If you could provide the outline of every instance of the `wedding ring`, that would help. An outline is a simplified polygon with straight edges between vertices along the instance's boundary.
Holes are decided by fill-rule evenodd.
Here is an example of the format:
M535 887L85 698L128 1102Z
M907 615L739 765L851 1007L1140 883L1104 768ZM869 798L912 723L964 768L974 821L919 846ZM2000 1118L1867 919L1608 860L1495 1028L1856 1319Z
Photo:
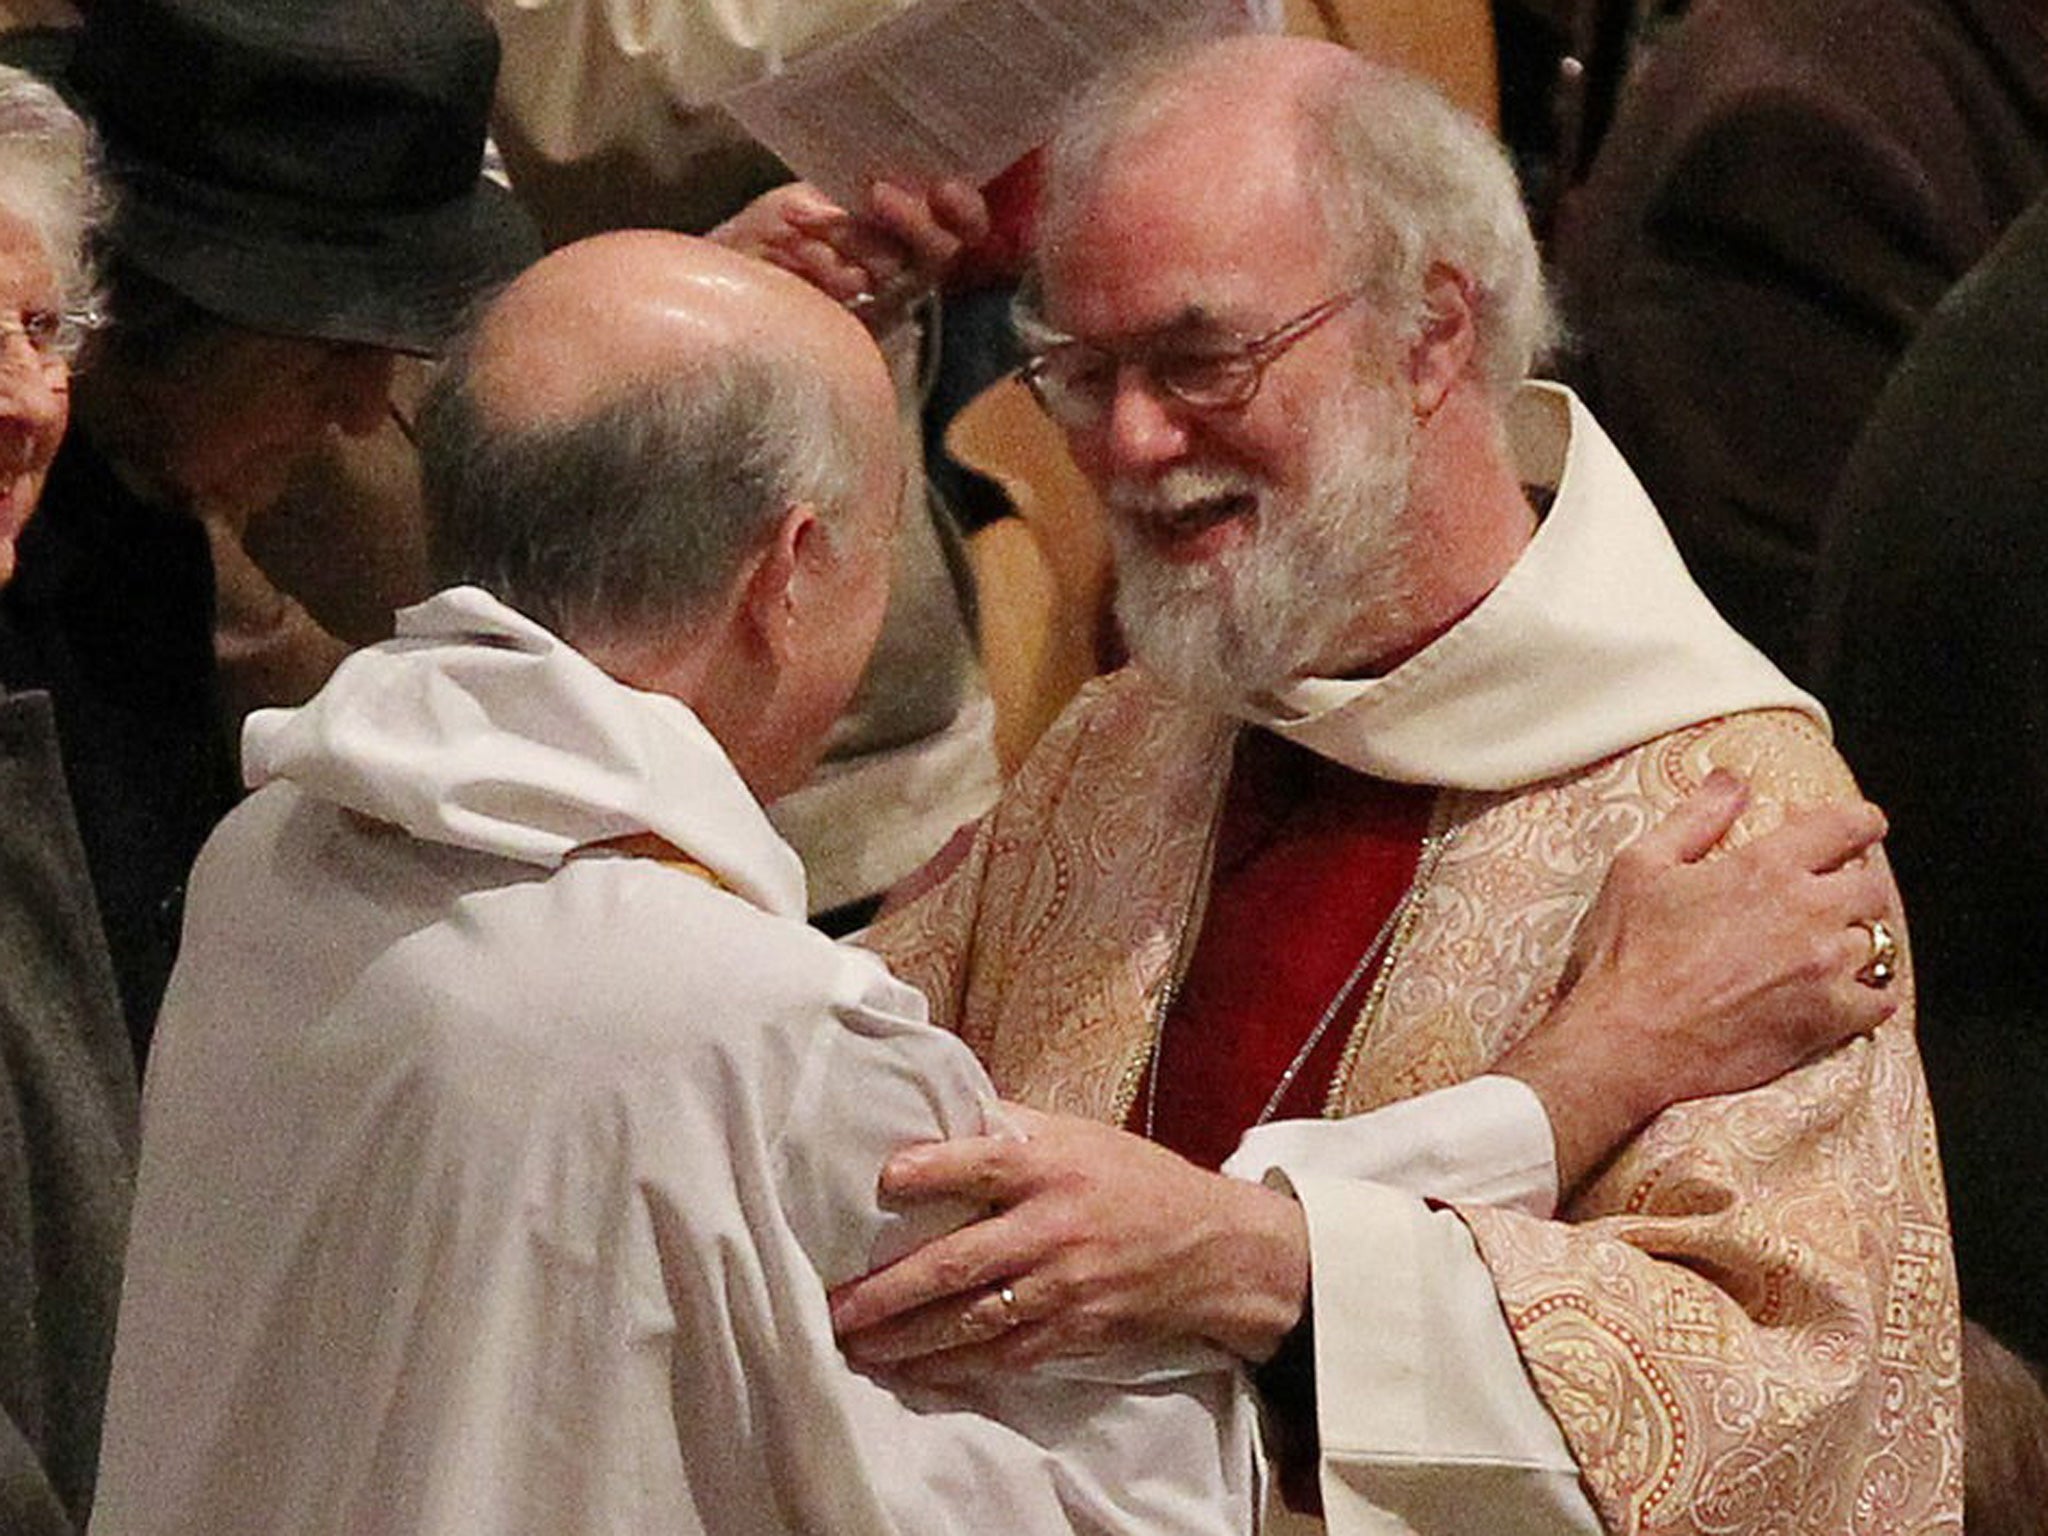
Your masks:
M1857 979L1867 985L1880 989L1889 986L1897 974L1898 946L1888 926L1880 917L1859 924L1867 933L1870 945L1870 958L1857 975Z
M961 1315L958 1325L960 1345L972 1345L990 1341L1016 1328L1022 1321L1016 1291L1010 1284L1004 1284L984 1290L972 1300Z

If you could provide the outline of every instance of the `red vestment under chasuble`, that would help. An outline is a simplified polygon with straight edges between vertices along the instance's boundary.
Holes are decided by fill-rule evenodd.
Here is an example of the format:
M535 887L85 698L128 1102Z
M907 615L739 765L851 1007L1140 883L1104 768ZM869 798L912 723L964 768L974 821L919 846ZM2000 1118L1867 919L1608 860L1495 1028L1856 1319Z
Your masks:
M1237 758L1217 824L1214 868L1194 948L1161 1028L1156 1056L1125 1123L1209 1169L1220 1168L1248 1127L1278 1118L1303 1118L1320 1114L1355 1018L1377 976L1398 906L1417 871L1434 797L1428 790L1358 775L1268 733L1247 731L1239 737Z
M1959 1531L1961 1511L1959 1324L1936 1147L1913 1035L1908 957L1897 1016L1873 1035L1757 1090L1673 1107L1624 1147L1554 1218L1460 1204L1531 1382L1560 1427L1602 1522L1614 1531L1776 1533ZM1548 1006L1579 919L1616 852L1722 765L1752 785L1736 842L1775 825L1788 807L1854 793L1819 710L1721 622L1690 583L1649 503L1590 417L1561 390L1530 389L1510 422L1523 479L1558 491L1530 547L1491 595L1439 640L1379 680L1310 680L1264 708L1259 724L1358 774L1415 786L1431 801L1432 841L1376 982L1344 1007L1323 1112L1340 1118L1484 1073ZM1138 670L1092 684L1040 745L952 873L869 936L980 1056L1003 1093L1048 1108L1139 1126L1163 999L1182 978L1218 857L1217 820L1244 725L1171 699ZM1386 1190L1284 1163L1310 1226L1323 1496L1333 1529L1402 1529L1371 1513L1409 1471L1356 1439L1354 1407L1399 1386L1374 1373L1403 1315L1401 1253L1386 1241ZM1523 1529L1500 1508L1503 1483L1438 1466L1448 1488L1469 1487L1470 1511L1445 1530ZM1257 1113L1274 1085L1265 1078L1239 1098ZM1162 1084L1159 1112L1182 1093Z

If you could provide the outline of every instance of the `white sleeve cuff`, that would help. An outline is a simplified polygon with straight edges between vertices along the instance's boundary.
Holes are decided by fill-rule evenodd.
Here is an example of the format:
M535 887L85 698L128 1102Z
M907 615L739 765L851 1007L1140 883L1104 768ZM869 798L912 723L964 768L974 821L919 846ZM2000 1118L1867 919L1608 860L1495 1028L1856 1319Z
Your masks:
M1535 1392L1507 1327L1489 1274L1461 1220L1414 1197L1372 1184L1308 1178L1295 1184L1310 1230L1321 1480L1329 1529L1336 1536L1357 1532L1465 1533L1482 1528L1496 1536L1556 1536L1600 1531L1561 1431Z
M1516 1078L1484 1076L1343 1119L1278 1121L1250 1129L1222 1170L1249 1181L1267 1181L1277 1172L1296 1182L1304 1178L1367 1180L1438 1200L1490 1205L1548 1219L1558 1199L1554 1141L1548 1117L1534 1091Z

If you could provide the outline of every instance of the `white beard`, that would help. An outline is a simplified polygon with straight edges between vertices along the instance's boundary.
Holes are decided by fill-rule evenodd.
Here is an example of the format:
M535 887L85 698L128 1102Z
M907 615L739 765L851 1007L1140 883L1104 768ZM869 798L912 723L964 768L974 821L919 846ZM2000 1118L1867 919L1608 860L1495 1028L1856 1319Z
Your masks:
M1338 656L1339 644L1362 629L1398 644L1410 631L1413 608L1406 518L1413 454L1412 418L1394 391L1360 385L1319 412L1308 431L1321 447L1310 467L1310 490L1295 501L1261 498L1259 518L1249 537L1207 562L1176 563L1157 556L1133 527L1149 513L1219 495L1263 492L1262 482L1242 472L1187 466L1143 487L1111 486L1109 525L1117 566L1116 613L1136 660L1176 695L1226 713L1266 698L1296 679L1355 658Z

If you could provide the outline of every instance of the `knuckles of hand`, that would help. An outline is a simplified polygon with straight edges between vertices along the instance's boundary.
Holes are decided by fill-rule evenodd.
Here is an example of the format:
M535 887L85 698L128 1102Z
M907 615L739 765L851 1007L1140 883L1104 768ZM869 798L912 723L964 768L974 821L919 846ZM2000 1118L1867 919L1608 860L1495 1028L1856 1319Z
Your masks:
M954 1295L972 1292L991 1283L995 1277L990 1273L988 1263L973 1254L939 1250L934 1252L930 1274L933 1293L939 1295Z

